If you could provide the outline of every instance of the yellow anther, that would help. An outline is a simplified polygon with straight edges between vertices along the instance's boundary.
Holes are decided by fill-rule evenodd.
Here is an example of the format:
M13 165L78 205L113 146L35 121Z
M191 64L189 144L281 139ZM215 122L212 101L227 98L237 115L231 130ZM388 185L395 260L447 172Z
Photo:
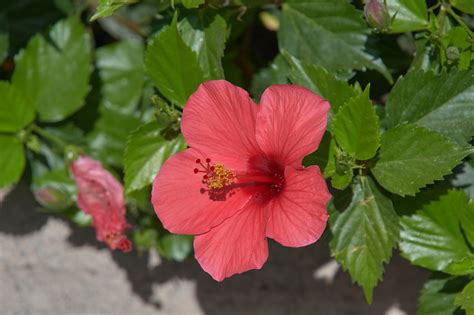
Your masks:
M220 189L231 186L234 182L235 174L229 169L225 168L223 164L216 164L213 171L209 176L207 180L207 184L210 189Z

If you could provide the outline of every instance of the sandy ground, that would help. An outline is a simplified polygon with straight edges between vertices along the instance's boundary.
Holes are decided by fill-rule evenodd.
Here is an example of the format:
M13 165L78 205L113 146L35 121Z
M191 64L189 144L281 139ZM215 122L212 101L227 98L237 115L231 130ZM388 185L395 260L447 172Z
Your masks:
M6 197L0 209L0 315L18 314L77 315L93 314L110 315L132 314L197 315L201 314L232 315L242 314L271 315L306 314L339 315L403 315L416 313L416 300L423 283L428 276L427 272L411 266L396 254L387 268L384 281L374 292L374 303L370 306L366 304L361 289L351 284L349 276L339 270L329 257L327 246L323 242L301 249L288 249L272 243L270 247L270 259L261 271L254 271L216 283L191 259L183 263L163 261L153 252L146 255L112 253L96 241L92 228L78 229L62 219L35 212L36 206L31 195L23 184Z

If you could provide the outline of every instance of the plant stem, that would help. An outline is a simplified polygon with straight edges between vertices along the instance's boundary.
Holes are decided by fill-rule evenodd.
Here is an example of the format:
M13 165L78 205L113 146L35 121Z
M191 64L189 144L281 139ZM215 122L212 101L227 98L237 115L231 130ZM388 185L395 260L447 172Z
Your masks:
M447 10L447 11L457 22L457 23L465 29L471 37L473 36L473 32L471 30L465 23L461 17L455 13L453 9L450 6Z
M43 129L36 125L34 125L32 129L35 133L36 133L41 137L54 143L60 147L61 149L65 149L68 144L64 141L55 135Z

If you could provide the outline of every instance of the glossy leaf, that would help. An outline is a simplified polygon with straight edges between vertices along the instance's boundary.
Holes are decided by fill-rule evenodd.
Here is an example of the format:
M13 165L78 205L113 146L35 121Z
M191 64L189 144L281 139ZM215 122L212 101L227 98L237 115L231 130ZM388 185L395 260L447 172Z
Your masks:
M452 4L458 9L466 13L470 14L474 14L474 2L471 1L473 0L450 0L451 5Z
M122 7L126 5L129 5L137 2L140 0L99 0L98 7L97 5L96 13L92 16L90 20L93 21L101 17L106 17L111 15Z
M466 200L463 207L458 208L462 228L467 239L470 243L473 248L474 246L474 201L473 201L469 203L467 199L469 197L465 196Z
M437 271L449 271L449 265L454 262L458 262L466 258L470 258L474 257L461 231L458 210L467 207L467 196L463 192L457 191L450 191L439 199L425 206L413 215L401 218L402 226L400 248L403 256L407 258L413 264Z
M367 160L371 158L375 155L380 144L380 127L379 120L374 107L369 97L369 89L366 89L364 93L359 96L351 98L338 112L334 117L332 123L333 132L337 142L342 149L359 160Z
M467 315L471 315L474 314L474 280L473 280L467 284L464 288L462 292L458 294L455 298L455 304L461 306L462 309L465 310Z
M123 41L99 48L96 52L97 66L101 80L101 89L105 107L124 113L132 113L136 108L142 96L145 76L143 61L143 46L139 43Z
M252 96L258 100L266 88L273 84L288 84L288 67L287 63L285 59L282 55L277 55L269 66L260 70L253 78L252 82L251 91Z
M25 98L21 92L13 86L6 82L0 80L0 132L15 132L20 130L29 124L33 120L35 111L33 104Z
M469 154L471 148L463 148L437 132L410 124L405 124L399 126L384 133L382 137L379 159L371 170L378 182L386 189L391 192L402 196L409 195L413 196L422 188L432 183L437 180L441 180L445 175L450 174L452 169L461 162L464 157Z
M151 41L148 46L145 61L146 70L149 75L160 92L169 100L176 103L178 105L183 106L187 99L197 88L200 83L204 81L204 74L200 67L197 55L185 43L181 37L176 24L177 16L175 15L171 24L167 28L156 35Z
M158 251L160 255L168 259L172 259L178 261L183 261L191 253L193 244L193 236L187 235L180 235L168 234L161 237L158 244Z
M77 17L71 17L55 24L51 30L47 39L40 35L36 35L28 44L27 48L16 56L16 67L12 79L12 84L28 97L37 110L41 121L48 122L55 122L65 119L84 105L84 100L89 90L88 82L91 69L91 42L90 37Z
M384 263L388 262L399 237L399 228L398 217L395 212L391 201L383 195L370 177L359 177L357 182L353 186L353 198L351 203L345 211L338 215L336 221L331 227L333 235L330 245L332 254L345 270L349 271L353 280L363 287L366 298L370 303L372 299L372 292L378 281L382 278Z
M390 81L391 75L381 61L372 56L365 51L365 46L369 30L360 12L355 9L347 0L288 0L283 5L281 23L278 33L278 38L280 50L284 50L303 61L321 66L332 72L347 74L355 69L359 70L372 69L379 71Z
M206 1L204 0L182 0L182 4L187 8L197 8Z
M0 188L8 186L14 184L19 181L23 172L25 165L25 155L22 143L13 135L0 135L0 169L2 170L0 173Z
M161 135L162 129L157 123L151 122L139 128L131 134L125 150L124 161L125 183L125 189L126 193L141 189L147 185L151 184L162 164L173 154L186 148L186 143L181 135L174 139L168 140Z
M350 98L358 96L360 94L357 89L349 85L346 81L340 80L323 68L312 64L305 63L290 55L285 53L284 55L290 66L290 72L289 76L292 83L304 86L319 94L330 102L331 110L335 113L337 113L340 107L346 103Z
M393 21L389 30L394 33L399 33L408 32L425 29L428 27L428 12L426 2L425 0L387 0L387 7L388 7L390 16L394 17Z
M227 34L227 25L225 19L218 15L208 11L190 15L179 22L178 26L183 40L197 55L201 69L203 70L206 80L215 79L224 79L224 72L222 66L221 60L223 56Z
M457 308L457 307L454 303L456 296L462 289L466 282L465 278L459 278L437 275L425 283L418 301L417 310L417 315L452 315Z
M474 100L474 70L454 72L447 74L436 75L432 72L412 71L398 81L390 94L386 108L386 123L389 128L407 122L430 128L446 135L461 143L467 143L474 134L474 112L473 108Z
M132 115L124 114L105 108L101 108L100 117L97 121L93 131L88 136L88 142L91 153L93 156L106 164L116 166L121 166L123 161L123 153L125 148L128 135L140 125L140 120Z

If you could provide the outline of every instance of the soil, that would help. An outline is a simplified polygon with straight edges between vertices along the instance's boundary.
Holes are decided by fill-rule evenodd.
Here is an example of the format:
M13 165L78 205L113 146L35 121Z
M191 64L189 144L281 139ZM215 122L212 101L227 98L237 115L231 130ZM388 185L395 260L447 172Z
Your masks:
M182 315L193 314L224 315L250 314L263 315L313 314L332 315L399 315L416 313L416 301L423 283L429 275L426 271L410 265L396 253L387 267L383 282L376 288L372 306L366 303L361 289L352 283L348 274L339 270L332 276L338 267L331 260L326 242L321 241L314 245L298 249L284 247L271 242L269 259L262 270L248 272L217 283L204 272L192 257L182 263L162 261L154 251L140 256L135 252L126 254L110 251L95 240L93 228L77 228L60 217L39 213L36 205L26 186L21 184L8 194L0 208L0 296L1 314L93 315L146 314ZM326 280L320 278L321 273L326 275Z

